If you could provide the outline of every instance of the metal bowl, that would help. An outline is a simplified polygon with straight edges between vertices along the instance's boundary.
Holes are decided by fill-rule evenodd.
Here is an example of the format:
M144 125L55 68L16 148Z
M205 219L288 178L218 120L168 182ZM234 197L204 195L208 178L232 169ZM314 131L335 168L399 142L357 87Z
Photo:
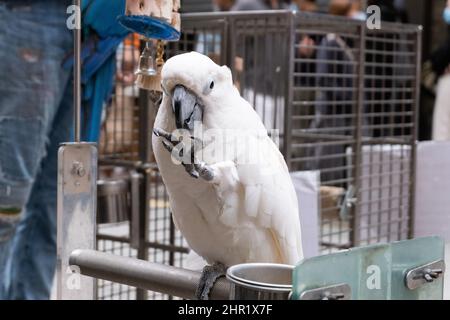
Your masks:
M230 267L227 271L227 277L231 283L230 299L235 300L287 300L292 290L292 274L295 267L288 265L265 263L249 263L247 264L241 264Z
M129 178L124 177L116 178L110 177L108 178L104 178L97 181L97 223L99 224L124 222L130 220L131 205L130 204L130 185Z

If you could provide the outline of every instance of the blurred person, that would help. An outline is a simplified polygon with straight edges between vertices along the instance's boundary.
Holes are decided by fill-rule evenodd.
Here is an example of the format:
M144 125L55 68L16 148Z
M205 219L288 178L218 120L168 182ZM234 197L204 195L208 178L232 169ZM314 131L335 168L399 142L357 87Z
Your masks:
M308 130L312 133L322 133L342 136L353 134L348 128L351 128L351 116L353 108L353 103L355 99L354 82L352 76L355 71L354 66L356 58L353 52L353 41L348 38L344 38L337 34L331 33L322 38L317 48L316 80L317 92L315 100L314 119L311 123ZM321 181L339 180L344 178L344 170L325 170L345 166L345 145L322 145L316 148L311 148L308 156L315 159L305 164L308 170L314 170L321 169ZM350 18L352 11L352 0L332 0L329 4L329 14Z
M404 135L404 129L400 127L390 129L385 125L390 123L404 122L402 106L394 101L404 99L404 92L400 89L407 84L406 80L394 79L395 74L398 78L410 76L409 71L401 66L412 63L410 57L404 55L394 54L389 54L398 50L404 52L411 50L407 44L408 36L400 33L399 34L387 33L384 37L383 41L370 41L366 42L366 48L369 52L366 55L366 63L373 65L369 70L379 78L367 79L365 85L367 89L365 96L367 102L365 106L368 112L376 115L364 120L370 123L370 128L364 133L372 137L382 137L399 136ZM377 5L380 9L382 21L394 23L400 23L404 22L406 15L400 11L404 9L404 3L392 0L369 0L367 6ZM387 116L389 112L397 114L394 116ZM383 103L374 103L374 101L383 101ZM379 54L376 52L385 52L385 54ZM389 90L389 88L393 88L398 90Z
M71 75L73 60L73 36L66 23L69 17L66 11L73 1L63 0L1 0L0 5L0 222L0 299L49 299L56 263L56 215L57 183L57 154L60 143L72 140L73 99ZM115 31L116 15L124 10L124 2L107 0L82 1L83 16L84 54L82 75L84 115L89 115L90 121L86 131L88 137L95 137L95 120L91 111L101 109L108 96L114 73L114 50L124 33L124 29ZM114 14L112 23L108 23L107 17ZM115 32L114 37L110 38L105 36ZM103 10L106 2L110 10Z
M430 68L434 74L434 82L437 81L436 92L436 98L433 115L432 134L432 139L439 141L450 141L450 60L450 35L444 44L432 53L430 60L428 63ZM443 18L446 24L450 26L450 0L448 0L447 5L443 12Z
M302 58L312 58L315 53L316 38L306 35L302 35L298 48L298 52ZM297 0L293 2L297 8L298 12L306 12L313 13L318 12L318 8L315 0Z
M448 35L446 41L430 54L424 63L422 69L421 103L419 113L419 139L422 141L430 140L436 138L437 140L437 132L433 132L438 124L438 120L434 115L440 114L440 111L435 112L435 108L440 106L441 104L437 102L436 97L438 93L443 94L446 82L443 78L446 74L446 70L450 64L450 35ZM450 27L450 1L447 1L447 4L442 14L442 17L447 26ZM434 121L437 125L432 125ZM441 84L440 80L444 80ZM434 117L436 121L433 120Z
M214 11L230 11L231 7L232 8L236 1L234 0L213 0L213 5Z
M450 77L450 65L446 70L443 76L439 80L437 86L436 93L436 97L433 115L432 136L432 140L437 141L450 141Z
M20 279L23 289L30 292L17 298L42 298L42 290L48 291L54 274L46 272L55 261L46 257L55 256L55 243L56 190L57 150L60 142L69 141L72 116L72 94L70 82L71 72L60 67L64 57L72 48L72 33L66 27L66 9L71 1L54 1L0 1L0 152L0 299L8 298L3 289L7 282L11 282L10 273L6 271L12 248L12 240L21 218L26 219L27 223L29 241L21 252L15 252L25 269Z
M139 90L135 83L136 78L135 69L139 61L141 44L140 37L138 34L130 34L117 49L116 58L116 78L114 90L114 94L109 105L104 111L101 134L99 145L99 154L107 154L128 153L133 152L133 140L135 108L139 94Z
M427 87L434 92L433 87L439 78L443 75L450 64L450 34L444 43L440 46L433 52L431 54L425 65L425 75L428 79L426 82ZM450 0L448 0L445 8L443 12L443 19L450 28Z
M363 6L363 0L331 0L329 3L329 14L351 18L356 20L360 20L364 21L367 19L367 15Z
M350 0L331 0L329 4L329 14L339 16L345 17L349 17L352 12L352 1Z
M354 19L364 21L367 19L367 15L363 8L362 0L352 0L351 3L351 7L350 11L349 16Z
M296 11L305 12L317 12L318 10L318 8L315 0L293 0L291 8Z
M215 63L220 64L221 54L221 34L217 32L206 32L199 32L196 36L195 47L195 51L201 53L210 57ZM230 11L236 0L213 0L213 5L214 11L225 12Z
M400 22L404 23L408 23L409 21L409 19L406 4L406 0L394 0L394 6L396 9L398 13L400 20Z
M396 6L395 0L368 0L367 5L368 7L372 5L376 5L376 6L380 7L381 15L381 19L382 21L391 22L397 22L402 23L406 22L405 19L405 13L400 10L401 7L397 7L402 5L399 1Z
M296 73L307 74L309 76L301 77L297 77L294 79L296 86L303 86L310 87L315 85L315 78L310 75L315 73L316 65L314 61L316 54L316 49L317 43L321 41L321 36L315 35L301 34L296 42L298 43L295 58L309 60L307 61L300 61L299 63L295 63L294 69ZM298 0L295 2L298 7L298 11L302 13L316 13L318 10L315 0ZM314 95L311 91L303 90L295 93L297 99L310 101Z
M236 2L233 6L230 11L241 11L262 10L267 10L288 9L291 2L290 0L236 0Z
M235 66L234 70L235 74L235 84L240 91L242 96L252 104L268 130L274 129L278 129L282 137L284 125L284 104L285 100L283 88L286 82L283 76L283 72L280 72L282 64L286 62L286 39L285 34L281 32L268 33L258 32L258 26L253 27L249 25L247 32L242 34L237 38ZM266 10L288 9L290 5L290 0L237 0L231 11L243 11Z
M295 104L292 108L292 115L295 117L296 125L303 127L308 124L302 119L309 119L314 115L314 111L311 106L316 96L316 61L317 47L323 36L316 34L303 33L301 34L296 34L296 44L294 54L294 75L293 79L295 88L301 88L301 90L293 90L293 100ZM295 0L296 11L301 14L318 13L318 7L315 0ZM301 158L306 157L305 148L294 148L292 151L292 158ZM294 136L291 138L293 143L302 143L304 139ZM297 170L302 170L303 163L299 163Z

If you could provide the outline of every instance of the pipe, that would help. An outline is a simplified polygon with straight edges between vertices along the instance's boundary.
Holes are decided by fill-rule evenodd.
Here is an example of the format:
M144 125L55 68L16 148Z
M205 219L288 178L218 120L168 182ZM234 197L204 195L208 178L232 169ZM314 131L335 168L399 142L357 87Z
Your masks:
M187 299L195 299L195 292L201 276L200 272L193 271L166 265L148 262L143 260L109 254L93 250L86 250L80 249L72 252L69 261L69 265L74 266L79 266L81 274L92 277L123 284L143 289L162 293ZM210 294L210 300L228 300L230 292L230 283L226 278L222 277L217 280Z
M79 9L76 19L77 19L74 30L74 71L74 80L73 89L74 99L73 103L74 113L74 138L75 142L81 142L81 0L74 0L74 5Z

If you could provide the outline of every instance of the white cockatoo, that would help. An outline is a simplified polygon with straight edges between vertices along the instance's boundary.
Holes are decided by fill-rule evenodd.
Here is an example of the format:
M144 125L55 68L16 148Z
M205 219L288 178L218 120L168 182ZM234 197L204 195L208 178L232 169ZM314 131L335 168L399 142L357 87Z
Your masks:
M219 66L206 56L195 52L191 52L171 57L162 68L162 86L164 93L154 124L153 149L159 169L168 192L174 221L191 248L211 265L204 269L204 281L197 292L199 298L205 299L216 278L223 272L222 266L230 266L241 263L264 262L295 265L303 258L297 197L284 158L267 132L261 120L250 104L242 98L233 84L231 70L225 66ZM198 145L205 149L209 149L213 155L207 159L198 160ZM196 135L195 123L201 127L203 135ZM233 150L224 153L222 149ZM208 130L214 133L207 136ZM189 133L187 138L182 132ZM204 140L206 136L214 138Z

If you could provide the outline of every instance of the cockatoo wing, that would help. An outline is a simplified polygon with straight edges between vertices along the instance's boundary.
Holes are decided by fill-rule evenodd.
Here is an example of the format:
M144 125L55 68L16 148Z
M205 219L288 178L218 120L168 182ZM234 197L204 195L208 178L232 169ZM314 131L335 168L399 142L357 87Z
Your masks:
M220 221L228 226L237 228L244 223L253 223L258 228L265 228L271 235L274 246L277 250L278 262L292 265L298 263L303 257L301 242L301 234L297 199L287 167L283 157L274 143L267 136L263 138L253 137L255 143L265 150L264 156L260 157L261 161L256 164L249 163L229 162L217 164L215 168L218 172L216 186L218 196L223 204L220 216Z

